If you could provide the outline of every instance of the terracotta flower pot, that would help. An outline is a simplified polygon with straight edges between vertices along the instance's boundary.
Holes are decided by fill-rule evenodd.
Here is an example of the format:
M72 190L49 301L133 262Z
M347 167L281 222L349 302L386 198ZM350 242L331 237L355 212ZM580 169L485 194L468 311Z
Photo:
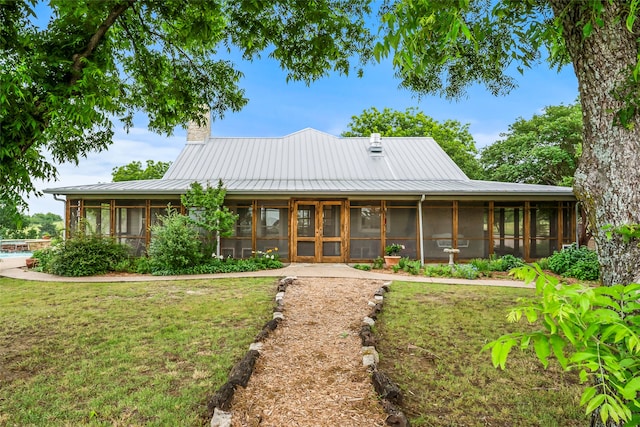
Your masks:
M400 256L388 255L386 256L384 256L385 264L386 267L390 267L398 264L401 258Z
M24 261L26 262L26 266L29 270L30 269L36 266L38 262L39 261L35 258L28 258Z

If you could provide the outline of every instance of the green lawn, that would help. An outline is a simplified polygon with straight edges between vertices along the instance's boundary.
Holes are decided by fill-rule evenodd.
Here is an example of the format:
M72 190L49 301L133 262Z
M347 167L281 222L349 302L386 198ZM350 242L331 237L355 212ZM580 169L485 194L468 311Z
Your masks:
M95 283L91 284L31 282L0 278L0 425L202 425L207 413L206 398L225 382L230 369L244 354L255 336L270 317L275 287L274 278L258 279L253 278L136 283Z
M435 285L420 283L394 282L390 293L386 295L384 308L375 329L380 339L379 350L381 354L380 369L388 374L404 391L404 408L413 426L490 426L494 427L559 426L567 427L588 425L588 420L579 404L582 389L575 373L565 373L552 361L550 368L544 371L532 351L524 353L515 348L504 371L493 369L489 352L480 352L483 345L504 333L515 331L515 326L506 322L506 310L516 304L516 297L533 296L533 290L524 289L453 285Z

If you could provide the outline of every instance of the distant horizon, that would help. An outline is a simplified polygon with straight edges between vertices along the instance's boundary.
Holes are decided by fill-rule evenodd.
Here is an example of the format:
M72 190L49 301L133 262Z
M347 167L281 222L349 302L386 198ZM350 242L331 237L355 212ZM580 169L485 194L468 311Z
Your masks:
M223 119L213 118L212 136L276 136L281 137L309 127L338 136L346 130L352 116L358 116L365 110L374 107L381 111L385 108L402 111L413 106L438 122L456 120L463 124L469 124L469 129L479 150L499 139L518 118L529 119L549 106L574 103L578 97L577 79L569 66L558 72L549 69L545 63L526 71L523 76L516 75L519 86L503 97L495 97L478 85L471 87L465 99L450 101L434 96L416 97L408 91L398 88L399 82L394 76L390 63L370 65L362 78L331 75L308 86L299 82L286 83L285 74L272 59L261 59L253 62L235 61L245 77L240 82L250 103L239 112L228 112ZM156 135L148 130L146 117L140 112L134 119L134 127L127 133L116 123L113 144L106 151L91 154L79 160L79 165L65 164L58 166L59 178L54 182L36 182L36 188L41 189L106 182L111 182L111 169L136 161L174 161L186 142L186 130L177 127L173 136ZM53 199L51 194L38 198L30 197L28 214L52 212L64 216L64 204Z

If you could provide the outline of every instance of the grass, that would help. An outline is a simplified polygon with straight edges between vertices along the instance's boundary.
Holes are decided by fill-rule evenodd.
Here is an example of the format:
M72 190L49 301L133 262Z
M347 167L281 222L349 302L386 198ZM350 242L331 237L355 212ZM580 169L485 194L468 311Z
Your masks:
M265 322L270 319L271 302L275 288L274 279L249 278L138 283L113 283L99 284L31 282L0 278L0 425L202 425L207 415L206 400L226 380L230 368L242 357Z
M579 404L582 389L576 373L564 373L553 360L548 370L543 369L533 353L513 349L505 371L493 369L489 352L479 352L484 344L507 332L513 332L517 326L505 322L507 309L514 306L518 297L532 296L534 291L529 289L434 285L422 283L394 282L391 293L386 296L384 309L375 328L380 339L381 367L404 391L404 408L413 426L490 426L494 427L559 426L567 427L588 425L588 420Z

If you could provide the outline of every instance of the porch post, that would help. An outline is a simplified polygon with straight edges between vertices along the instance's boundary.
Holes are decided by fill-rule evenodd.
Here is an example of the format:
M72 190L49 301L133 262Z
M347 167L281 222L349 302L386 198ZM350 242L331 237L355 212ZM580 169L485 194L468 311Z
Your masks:
M421 266L424 266L424 245L423 228L423 224L422 205L425 198L424 193L418 203L418 210L419 236L419 240L420 260Z

